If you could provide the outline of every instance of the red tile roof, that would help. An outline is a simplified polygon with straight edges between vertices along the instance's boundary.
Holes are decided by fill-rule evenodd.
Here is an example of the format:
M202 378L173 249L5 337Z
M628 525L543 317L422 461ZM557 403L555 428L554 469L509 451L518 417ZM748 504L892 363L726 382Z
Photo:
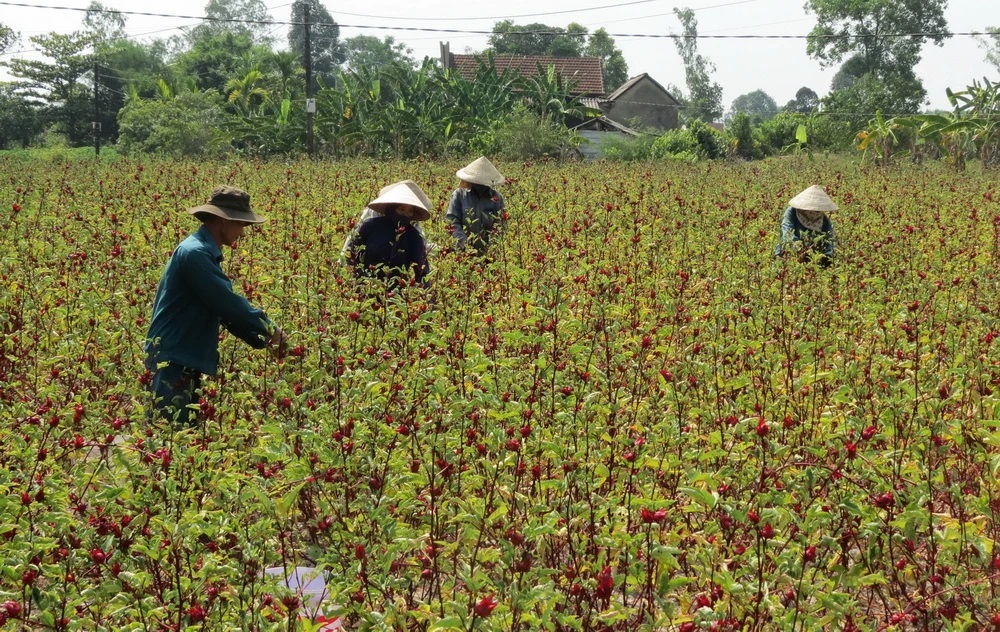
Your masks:
M576 95L603 95L604 87L601 59L594 57L568 58L564 57L537 56L495 55L493 59L496 70L501 73L508 68L526 78L537 76L540 70L544 72L552 65L565 82L574 84L570 93ZM473 55L451 54L450 65L466 80L473 81L480 66L488 63L486 55Z

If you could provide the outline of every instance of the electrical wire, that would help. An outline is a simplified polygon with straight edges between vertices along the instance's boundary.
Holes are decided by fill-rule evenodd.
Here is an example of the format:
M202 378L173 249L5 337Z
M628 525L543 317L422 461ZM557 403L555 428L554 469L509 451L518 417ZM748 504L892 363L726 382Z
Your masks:
M898 38L964 36L987 36L990 32L970 31L959 32L935 31L923 32L867 34L791 35L774 35L754 34L738 35L635 33L609 33L609 37L620 38L672 39L724 39L747 40L797 40L820 39L832 40L845 39ZM305 26L306 22L269 20L254 20L234 18L226 18L105 9L101 9L101 13L182 19L193 19L202 21L247 24ZM334 27L364 30L391 30L398 31L480 35L496 35L492 30L478 30L422 27L358 25L316 22L309 22L311 27ZM0 0L0 6L12 6L52 10L89 11L85 8L48 5L40 5ZM504 35L540 35L553 34L548 31L511 31ZM588 33L559 33L563 36L588 36Z

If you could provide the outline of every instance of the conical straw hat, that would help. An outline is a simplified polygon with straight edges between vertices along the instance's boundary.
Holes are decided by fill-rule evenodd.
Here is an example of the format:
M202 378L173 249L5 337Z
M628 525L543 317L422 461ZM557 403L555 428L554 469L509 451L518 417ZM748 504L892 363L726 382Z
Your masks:
M481 157L456 172L456 176L461 180L472 183L492 187L502 185L506 180L486 157Z
M790 207L801 210L812 211L830 212L838 209L838 207L826 193L822 186L818 185L812 185L791 199L788 203Z
M413 180L408 179L406 180L398 181L387 185L381 188L378 195L380 196L386 193L394 187L398 185L404 184L412 188L424 204L425 208L429 209L434 206L430 199L419 187Z
M413 181L403 181L383 189L378 197L366 206L378 212L384 212L387 207L401 204L405 204L418 209L414 216L414 221L424 221L430 218L430 200Z

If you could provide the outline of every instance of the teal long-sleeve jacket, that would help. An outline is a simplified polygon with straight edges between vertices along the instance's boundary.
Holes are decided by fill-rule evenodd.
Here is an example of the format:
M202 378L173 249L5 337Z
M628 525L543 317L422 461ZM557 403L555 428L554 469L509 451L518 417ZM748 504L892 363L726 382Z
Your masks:
M234 292L231 280L225 275L221 267L223 256L220 248L206 227L202 226L175 249L162 275L154 301L152 318L146 341L146 368L155 372L159 363L172 362L208 375L217 373L219 357L218 349L220 325L229 331L255 348L265 348L274 326L262 310L254 307L242 296Z

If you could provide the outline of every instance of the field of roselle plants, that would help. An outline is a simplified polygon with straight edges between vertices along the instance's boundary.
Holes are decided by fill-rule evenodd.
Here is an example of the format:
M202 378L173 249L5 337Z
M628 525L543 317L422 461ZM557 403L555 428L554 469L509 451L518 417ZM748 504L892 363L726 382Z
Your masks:
M761 163L695 165L503 164L510 230L488 260L450 251L442 214L462 159L454 163L54 162L0 161L0 630L310 630L315 624L299 617L303 597L265 579L264 568L280 566L324 568L329 616L356 630L1000 630L1000 433L1000 287L1000 197L994 173L953 173L934 165L868 171L844 161L792 159ZM158 277L173 247L198 224L181 210L202 203L220 182L245 187L269 222L251 232L222 263L236 285L289 332L295 349L281 364L225 335L221 374L205 383L203 428L181 431L147 424L141 346ZM439 206L426 231L432 242L433 292L416 287L379 302L371 287L358 286L337 260L348 227L382 184L413 177ZM828 270L770 256L783 203L811 183L824 183L837 203L838 262Z

